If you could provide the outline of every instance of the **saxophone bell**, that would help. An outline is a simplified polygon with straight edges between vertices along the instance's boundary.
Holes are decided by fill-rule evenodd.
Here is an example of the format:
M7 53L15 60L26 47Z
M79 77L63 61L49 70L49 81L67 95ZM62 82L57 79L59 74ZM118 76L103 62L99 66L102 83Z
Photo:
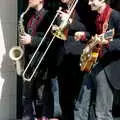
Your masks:
M19 46L13 46L9 51L9 57L15 62L17 74L20 76L21 76L24 69L24 62L25 64L24 57L24 46L21 45L20 40L19 42ZM19 35L22 34L26 33L25 32L24 26L23 23L24 22L23 18L26 13L27 13L30 8L30 6L27 7L27 8L20 16L18 27L18 31Z
M16 46L12 47L9 51L9 56L14 62L15 60L16 70L18 75L21 75L23 71L23 64L22 66L23 62L22 60L24 53L24 52L20 46Z

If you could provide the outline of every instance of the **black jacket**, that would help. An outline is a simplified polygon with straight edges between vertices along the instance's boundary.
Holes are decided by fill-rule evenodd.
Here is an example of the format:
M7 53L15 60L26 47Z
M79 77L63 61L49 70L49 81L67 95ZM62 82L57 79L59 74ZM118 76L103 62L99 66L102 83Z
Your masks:
M80 31L86 31L86 28L82 22L81 17L80 19L80 15L79 17L76 11L75 17L73 19L73 23L69 25L71 26L69 26L68 39L65 41L64 42L65 54L80 55L84 46L84 42L82 41L75 41L74 36L75 32Z
M42 16L39 21L39 25L38 23L37 27L35 31L34 30L35 34L30 36L32 36L32 43L30 45L26 45L25 47L25 51L26 63L27 64L31 58L38 46L44 35L48 28L51 21L50 12L47 10L43 8L44 9L42 9L38 12L36 12L32 10L31 10L27 13L25 17L27 18L25 22L26 33L27 32L29 34L31 34L31 32L34 27L32 28L28 27L28 22L30 18L34 15L35 15L35 19L37 19L41 16ZM39 61L39 57L40 58L43 51L44 51L45 41L44 43L43 41L44 45L41 46L43 47L41 47L36 55L35 62L37 58ZM43 40L46 41L46 40L47 39ZM35 22L34 24L36 24Z
M104 69L106 74L107 78L111 84L115 89L120 89L120 75L119 71L120 67L120 13L117 11L113 10L110 17L108 24L108 30L114 28L115 28L115 34L113 39L114 40L109 42L109 46L108 47L104 47L102 53L103 53L102 57L98 59L98 64L93 68L94 74L95 75L97 75L100 71Z
M31 34L32 38L32 43L30 45L26 45L25 48L25 68L31 59L33 55L41 41L47 30L53 18L53 14L52 16L51 13L46 9L44 8L42 9L38 12L33 11L32 9L27 13L25 17L26 19L27 20L23 23L25 24L26 33ZM50 40L51 39L49 33L44 40L44 41L39 49L31 63L29 68L28 69L28 73L26 74L29 74L33 72L33 71L36 67L41 58L41 57L43 54ZM38 68L36 73L40 73L35 75L40 75L40 77L41 79L46 76L46 72L48 68L48 64L50 64L46 61L48 61L48 55L47 53L39 66L39 68ZM34 26L30 28L29 26L28 28L28 22L29 20L34 14L35 16L36 21L39 17L40 18L38 22L39 22L34 32L36 34L32 35L31 33L31 29L34 29ZM36 24L35 22L34 24Z
M109 64L105 67L105 71L107 76L108 77L110 82L114 88L119 89L120 89L120 72L119 74L120 66L120 12L118 12L114 10L113 10L111 15L110 17L108 29L115 28L115 35L112 42L109 43L109 47L107 48L106 48L104 56L104 59L107 59L104 61L108 60L109 62Z

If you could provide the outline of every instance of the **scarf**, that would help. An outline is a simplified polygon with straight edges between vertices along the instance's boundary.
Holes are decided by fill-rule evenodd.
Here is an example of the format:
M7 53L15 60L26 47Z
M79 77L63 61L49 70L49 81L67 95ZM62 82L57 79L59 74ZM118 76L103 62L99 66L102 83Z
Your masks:
M110 14L112 10L109 5L106 5L106 7L102 13L101 14L97 13L99 14L96 16L96 26L97 34L100 34L106 31L108 27L108 23L110 15Z
M29 21L27 25L27 31L29 32L26 32L33 36L37 35L36 34L36 31L38 26L43 19L45 15L46 12L45 9L41 9L40 11L36 11L32 16Z

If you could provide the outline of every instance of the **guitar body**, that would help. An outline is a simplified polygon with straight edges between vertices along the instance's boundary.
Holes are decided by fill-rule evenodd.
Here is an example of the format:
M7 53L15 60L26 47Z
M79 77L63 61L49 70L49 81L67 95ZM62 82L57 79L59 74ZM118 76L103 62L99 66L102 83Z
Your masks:
M114 35L114 29L112 29L103 34L99 35L95 35L95 36L90 39L92 40L89 40L89 42L83 50L83 53L81 54L80 61L80 70L83 71L90 72L93 66L96 62L102 47L102 43L101 45L99 41L98 40L98 39L102 40L103 38L110 41L111 39L111 42ZM90 50L87 52L85 50L88 46Z
M95 64L99 55L99 48L97 51L96 49L93 51L91 51L87 53L83 54L82 54L81 58L81 62L80 67L81 71L90 72L93 65L94 64Z

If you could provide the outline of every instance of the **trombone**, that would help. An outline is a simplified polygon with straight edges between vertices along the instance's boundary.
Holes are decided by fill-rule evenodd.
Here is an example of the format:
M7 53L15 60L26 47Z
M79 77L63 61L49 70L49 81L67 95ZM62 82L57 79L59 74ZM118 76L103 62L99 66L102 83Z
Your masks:
M58 11L54 17L50 25L47 30L38 46L29 62L22 74L23 80L30 81L31 81L36 72L38 68L45 56L55 37L59 38L60 39L65 40L67 38L63 31L64 31L67 25L65 24L68 24L68 21L76 5L78 1L79 0L73 0L73 1L69 9L70 12L69 13L66 20L61 23L58 27L60 28L54 32L52 31L51 29L52 27L53 26L56 19L62 11L62 7L59 7ZM51 34L52 32L53 36L50 42L45 50L45 51L41 57L37 65L32 73L29 77L26 75L27 71L36 55L42 44L45 40L45 39L48 34L48 32L51 30ZM58 32L60 33L58 36Z
M78 2L78 0L73 0L71 4L68 9L69 11L69 13L67 14L65 12L61 11L58 12L63 13L65 13L66 15L64 19L62 20L61 21L61 22L55 31L53 30L51 30L51 33L56 37L62 40L67 40L67 32L68 32L66 28L67 28L69 21L70 16L71 18L71 13L72 15L74 8L75 10L76 5Z

